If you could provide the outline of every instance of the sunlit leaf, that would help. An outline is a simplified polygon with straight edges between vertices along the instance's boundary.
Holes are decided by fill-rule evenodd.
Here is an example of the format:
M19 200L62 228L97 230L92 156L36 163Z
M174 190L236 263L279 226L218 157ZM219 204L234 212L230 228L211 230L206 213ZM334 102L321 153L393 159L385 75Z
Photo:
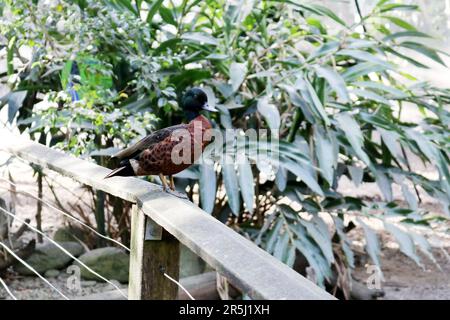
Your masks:
M242 196L247 210L252 213L254 208L254 194L255 196L253 175L251 165L245 157L240 157L242 158L238 159L239 184Z
M239 63L233 62L230 67L230 71L229 69L230 75L231 83L233 90L233 91L237 91L241 85L245 78L247 73L247 65L244 63Z
M360 128L358 124L352 116L348 113L341 113L337 115L336 114L335 118L338 123L340 127L345 133L348 140L356 154L360 159L370 166L371 162L365 151L363 149L363 135Z
M222 163L222 171L224 182L225 187L228 199L228 202L232 211L235 215L239 215L240 211L240 203L239 186L237 174L234 163L233 159L229 156L224 158L224 163Z
M214 207L216 196L216 174L213 165L205 163L200 165L200 196L202 208L205 212L212 213Z
M276 106L275 105L270 103L268 97L263 97L259 99L258 100L257 108L259 113L263 116L271 130L278 130L280 126L280 114Z
M420 266L422 266L420 259L416 252L413 240L411 238L407 233L398 227L390 223L384 222L384 225L387 231L391 233L393 235L400 246L400 250L406 255L414 261Z
M366 250L369 255L374 263L379 267L380 265L379 255L380 253L380 248L379 241L375 232L366 225L361 219L357 219L358 222L363 229L365 235L366 245Z
M212 36L205 33L197 32L187 32L189 33L184 33L181 37L182 39L189 40L197 42L201 44L205 44L216 45L218 44L218 40Z
M332 69L327 67L323 67L316 65L315 69L319 77L325 78L330 85L336 92L338 96L343 103L347 103L350 100L345 81L339 73Z

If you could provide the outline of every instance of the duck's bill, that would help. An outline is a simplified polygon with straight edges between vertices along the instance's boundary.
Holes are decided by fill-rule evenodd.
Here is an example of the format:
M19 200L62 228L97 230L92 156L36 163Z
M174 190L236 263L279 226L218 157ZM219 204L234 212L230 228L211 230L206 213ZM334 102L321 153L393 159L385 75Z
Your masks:
M202 109L210 112L218 112L218 110L217 109L213 107L208 105L209 104L204 104L206 105L203 105Z

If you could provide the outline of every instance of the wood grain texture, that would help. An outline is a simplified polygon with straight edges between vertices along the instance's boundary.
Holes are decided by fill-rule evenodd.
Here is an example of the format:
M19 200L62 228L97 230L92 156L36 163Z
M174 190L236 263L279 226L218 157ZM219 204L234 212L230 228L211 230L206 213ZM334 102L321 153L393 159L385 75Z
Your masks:
M131 226L132 224L130 261L129 284L129 291L128 296L130 300L169 300L176 299L178 294L178 286L163 275L166 273L173 278L178 281L179 277L179 260L180 254L179 241L167 232L163 230L160 240L145 240L146 226L146 220L149 219L136 205L133 204Z
M78 181L136 204L143 212L223 275L227 277L232 285L244 292L254 299L334 299L334 297L240 235L206 213L190 202L170 195L161 191L160 187L136 178L115 177L107 180L102 179L110 170L51 149L31 141L11 135L6 137L2 134L0 149L19 156L25 160L39 164L44 168L48 168ZM132 226L134 232L141 225L138 223ZM139 271L132 269L135 278Z

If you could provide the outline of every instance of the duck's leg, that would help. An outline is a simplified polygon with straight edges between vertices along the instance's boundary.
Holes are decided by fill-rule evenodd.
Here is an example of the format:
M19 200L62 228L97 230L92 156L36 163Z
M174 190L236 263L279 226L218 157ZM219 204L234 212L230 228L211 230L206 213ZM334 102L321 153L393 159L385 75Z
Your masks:
M170 187L172 191L175 191L175 186L174 179L172 175L169 176L170 180Z
M162 183L163 187L163 191L167 191L168 189L167 182L165 176L163 174L159 174L159 177Z
M170 182L170 189L166 189L166 193L167 192L177 197L184 199L188 199L187 195L184 193L179 192L175 190L175 185L174 180L172 175L169 176Z

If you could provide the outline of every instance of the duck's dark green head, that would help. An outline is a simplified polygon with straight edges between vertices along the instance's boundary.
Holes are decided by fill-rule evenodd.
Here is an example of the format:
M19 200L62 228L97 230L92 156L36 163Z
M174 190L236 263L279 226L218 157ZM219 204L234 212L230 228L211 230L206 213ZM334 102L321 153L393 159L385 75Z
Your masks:
M216 109L208 105L208 99L206 93L202 89L198 88L193 88L188 90L184 96L182 100L182 106L189 120L193 120L192 119L199 115L200 111L204 110L211 112L217 112Z

